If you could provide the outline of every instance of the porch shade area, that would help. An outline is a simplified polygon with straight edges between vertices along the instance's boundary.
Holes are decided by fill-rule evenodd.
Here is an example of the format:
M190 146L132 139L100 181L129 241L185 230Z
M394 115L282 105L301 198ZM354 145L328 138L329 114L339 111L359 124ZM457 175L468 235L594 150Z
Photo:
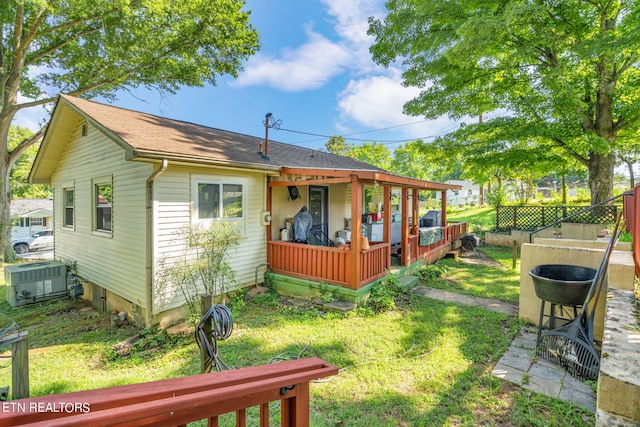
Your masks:
M437 233L433 232L430 240L420 239L419 216L419 190L444 192L457 186L408 178L377 171L324 170L285 168L280 176L268 182L267 207L272 212L272 188L286 186L308 186L350 184L350 213L352 234L350 243L339 247L305 244L267 238L267 261L273 273L336 285L356 290L385 276L392 265L392 255L400 265L408 265L418 260L429 262L438 259L451 249L451 243L460 237L466 230L466 224L446 225L446 197L441 198L442 226ZM364 185L374 186L382 189L382 210L381 215L382 237L375 241L363 241L361 236L364 208ZM396 224L391 208L392 188L401 190L400 242L393 242L391 235L392 223ZM269 228L266 236L273 236Z

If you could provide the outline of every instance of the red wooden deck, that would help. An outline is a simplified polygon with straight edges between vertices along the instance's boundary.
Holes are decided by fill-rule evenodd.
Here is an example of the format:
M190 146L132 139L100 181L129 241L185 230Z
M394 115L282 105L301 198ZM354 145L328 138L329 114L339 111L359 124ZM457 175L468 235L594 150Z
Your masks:
M260 407L260 427L269 427L269 402L281 401L281 426L301 427L309 425L309 381L337 374L339 370L316 357L254 367L108 388L24 399L7 402L0 413L0 426L114 426L182 426L189 422L206 419L209 426L218 426L218 415L236 412L236 426L246 426L246 408L256 406Z
M384 276L391 266L391 246L387 243L372 243L369 249L359 251L359 279L356 284L352 280L353 257L350 248L338 248L303 244L279 241L268 241L268 261L270 269L275 273L310 280L334 284L356 290ZM427 246L418 246L419 239L417 234L409 234L408 239L406 265L421 259L427 262L432 262L438 259L442 253L451 248L451 243L457 240L466 233L466 223L457 223L443 227L443 239Z

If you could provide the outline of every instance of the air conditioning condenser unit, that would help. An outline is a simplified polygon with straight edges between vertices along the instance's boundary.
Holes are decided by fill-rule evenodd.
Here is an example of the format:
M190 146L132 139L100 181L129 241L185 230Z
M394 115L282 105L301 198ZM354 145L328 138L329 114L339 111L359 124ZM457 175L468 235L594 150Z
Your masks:
M58 261L47 261L25 264L18 264L4 267L5 281L7 288L5 293L5 297L8 303L13 307L34 303L50 299L69 295L69 291L67 285L67 265Z

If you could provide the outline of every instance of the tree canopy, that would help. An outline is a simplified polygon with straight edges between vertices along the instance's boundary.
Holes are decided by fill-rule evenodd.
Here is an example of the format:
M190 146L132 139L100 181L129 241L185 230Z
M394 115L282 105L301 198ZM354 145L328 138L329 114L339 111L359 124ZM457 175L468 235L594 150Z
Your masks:
M387 66L399 60L404 69L404 84L422 88L420 95L404 105L408 114L433 118L443 115L456 119L479 116L488 112L504 112L505 117L469 126L465 133L481 145L474 146L475 153L496 143L494 132L500 132L505 157L543 156L555 146L564 158L574 159L588 169L592 204L607 200L613 193L613 172L616 161L617 136L621 132L635 135L640 127L640 72L638 68L640 8L635 1L511 0L500 2L435 0L428 2L417 0L389 0L387 4L388 13L384 20L371 19L369 31L376 39L371 51L375 62ZM456 139L462 149L465 141Z
M14 198L52 198L50 186L42 184L28 184L28 177L30 170L38 150L38 144L33 144L15 161L10 173L10 183L12 194ZM23 141L30 138L33 134L30 129L18 126L11 126L9 133L9 150L12 150Z
M9 244L9 203L11 196L9 180L10 169L23 152L43 135L42 129L12 148L8 145L9 130L16 112L28 108L52 103L60 93L91 98L100 95L111 99L117 90L139 87L151 88L171 93L183 86L202 86L207 83L215 85L217 76L228 74L236 77L245 60L258 49L258 34L249 22L249 12L243 11L244 0L235 0L12 0L0 2L0 240L3 258L13 257Z

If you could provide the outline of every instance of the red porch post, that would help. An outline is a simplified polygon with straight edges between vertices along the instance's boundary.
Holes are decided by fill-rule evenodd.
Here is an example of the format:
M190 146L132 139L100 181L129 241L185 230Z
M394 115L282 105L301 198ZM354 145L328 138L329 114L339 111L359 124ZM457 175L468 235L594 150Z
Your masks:
M272 209L272 195L273 187L267 184L266 189L266 210L272 214L273 214ZM270 221L266 227L266 238L267 242L272 240L272 226ZM270 178L267 178L267 182L268 180Z
M408 190L405 186L402 189L402 219L401 250L402 257L401 258L401 264L405 266L409 264L410 256L410 252L408 246L408 234L409 230L408 213L409 212L408 205Z
M412 228L412 234L418 234L419 224L419 194L418 189L413 188L412 191L412 209L413 207L412 214L413 221Z
M391 224L392 220L391 203L391 187L388 185L384 185L384 196L383 209L384 213L383 220L383 243L391 243Z
M441 226L443 226L443 227L447 225L446 210L447 205L446 196L446 190L441 191L441 216L442 222Z
M351 176L351 214L352 218L351 225L352 225L351 232L351 278L350 283L351 289L357 290L360 282L360 256L362 229L362 185L355 174Z

